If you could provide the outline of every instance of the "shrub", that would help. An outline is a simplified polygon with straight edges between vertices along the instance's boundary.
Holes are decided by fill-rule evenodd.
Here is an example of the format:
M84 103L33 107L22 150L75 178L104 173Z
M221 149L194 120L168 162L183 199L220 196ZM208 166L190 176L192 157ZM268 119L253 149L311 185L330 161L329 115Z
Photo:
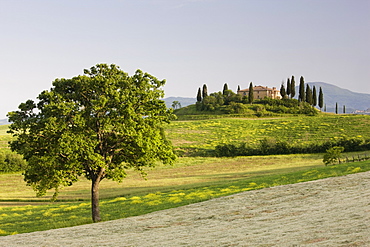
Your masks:
M24 170L26 165L26 161L23 159L21 155L11 152L10 150L4 149L5 150L0 150L0 172L7 172L5 173L12 172L17 172L22 171Z
M324 162L326 166L332 164L334 164L340 160L341 152L345 151L344 150L344 147L336 146L335 147L329 148L325 154L324 153L323 162Z
M235 144L223 144L221 145L217 145L215 148L215 156L220 157L234 157L240 155L239 153L238 155L238 149L239 149L237 145Z
M247 113L247 112L251 113L251 112L245 104L241 103L230 102L230 104L225 107L225 113L230 114L236 114Z

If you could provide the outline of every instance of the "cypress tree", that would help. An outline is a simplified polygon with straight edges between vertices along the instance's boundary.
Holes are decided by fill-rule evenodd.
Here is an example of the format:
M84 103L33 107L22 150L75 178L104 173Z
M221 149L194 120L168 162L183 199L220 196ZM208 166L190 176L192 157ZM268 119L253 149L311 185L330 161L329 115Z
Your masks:
M345 115L346 112L346 108L344 104L343 106L343 112Z
M312 95L312 92L310 87L307 83L306 86L306 90L305 101L311 105L312 105L312 97L313 99Z
M291 94L290 92L291 98L294 98L296 92L295 89L295 80L293 75L292 78L290 82L291 88Z
M324 102L324 101L322 89L320 86L319 95L319 103L320 111L323 106ZM326 109L325 110L326 112Z
M336 101L335 113L338 114L338 105Z
M305 92L304 83L304 79L302 75L300 78L299 93L299 94L298 98L300 102L304 102L305 100Z
M253 85L251 81L250 83L248 96L248 100L250 104L252 104L254 99Z
M240 91L240 85L238 85L237 92Z
M316 88L317 87L313 86L312 99L312 106L316 106L317 104L317 95Z
M282 98L286 98L286 94L287 96L285 88L283 83L282 82L280 90L280 94Z
M226 92L228 89L228 87L227 83L225 83L223 89L223 95L226 95L227 92Z
M287 94L288 98L290 97L291 93L291 85L289 77L287 80L287 81L286 96Z
M197 96L197 102L201 102L202 100L201 88L199 86Z
M208 92L206 84L203 85L202 97L203 99L208 96Z

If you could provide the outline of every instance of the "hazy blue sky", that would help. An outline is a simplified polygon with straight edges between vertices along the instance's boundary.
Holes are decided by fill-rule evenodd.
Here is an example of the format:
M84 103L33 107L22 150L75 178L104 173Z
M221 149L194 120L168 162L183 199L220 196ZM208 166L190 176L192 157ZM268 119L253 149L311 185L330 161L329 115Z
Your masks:
M83 73L83 69L88 68L98 63L115 63L131 75L138 68L168 82L165 87L166 97L172 96L195 97L198 88L207 83L209 92L221 91L225 82L235 91L238 85L246 89L251 81L256 85L274 86L279 87L282 81L293 75L297 78L304 76L306 82L320 81L330 83L357 92L370 93L370 0L103 0L0 0L0 120L10 111L16 110L19 103L35 98L41 91L50 88L55 78L69 78Z

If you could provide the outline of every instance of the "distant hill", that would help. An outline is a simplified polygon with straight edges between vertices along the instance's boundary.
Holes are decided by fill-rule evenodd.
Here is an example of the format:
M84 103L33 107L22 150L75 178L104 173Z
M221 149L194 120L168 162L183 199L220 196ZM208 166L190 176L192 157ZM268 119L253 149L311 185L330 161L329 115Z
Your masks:
M0 125L5 125L10 124L8 121L8 119L0 119Z
M174 101L176 101L180 102L181 106L182 107L183 107L197 103L196 102L196 98L177 97L168 97L163 99L165 102L167 107L170 108L171 108Z
M341 113L343 109L344 104L346 108L346 113L350 113L356 110L360 110L362 111L366 110L370 108L370 94L357 93L346 89L344 89L334 85L322 82L308 82L311 88L315 85L317 92L318 96L320 86L322 88L324 96L324 104L326 104L327 112L334 112L336 103L338 103L338 112ZM297 85L296 90L296 94L298 95L299 90Z

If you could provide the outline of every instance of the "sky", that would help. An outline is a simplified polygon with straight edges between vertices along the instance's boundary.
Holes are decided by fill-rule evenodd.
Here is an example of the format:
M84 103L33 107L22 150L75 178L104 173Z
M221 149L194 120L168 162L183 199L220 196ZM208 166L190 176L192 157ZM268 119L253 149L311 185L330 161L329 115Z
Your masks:
M297 83L302 75L306 82L326 82L355 92L370 93L370 0L103 0L0 0L0 119L6 118L7 112L16 110L20 103L36 98L42 91L50 89L55 78L70 78L83 74L83 70L100 63L115 64L131 75L138 69L151 74L159 79L166 79L165 97L196 97L198 88L206 83L209 93L221 91L225 82L235 92L237 87L248 88L250 81L254 84L280 88L281 83L294 75Z

